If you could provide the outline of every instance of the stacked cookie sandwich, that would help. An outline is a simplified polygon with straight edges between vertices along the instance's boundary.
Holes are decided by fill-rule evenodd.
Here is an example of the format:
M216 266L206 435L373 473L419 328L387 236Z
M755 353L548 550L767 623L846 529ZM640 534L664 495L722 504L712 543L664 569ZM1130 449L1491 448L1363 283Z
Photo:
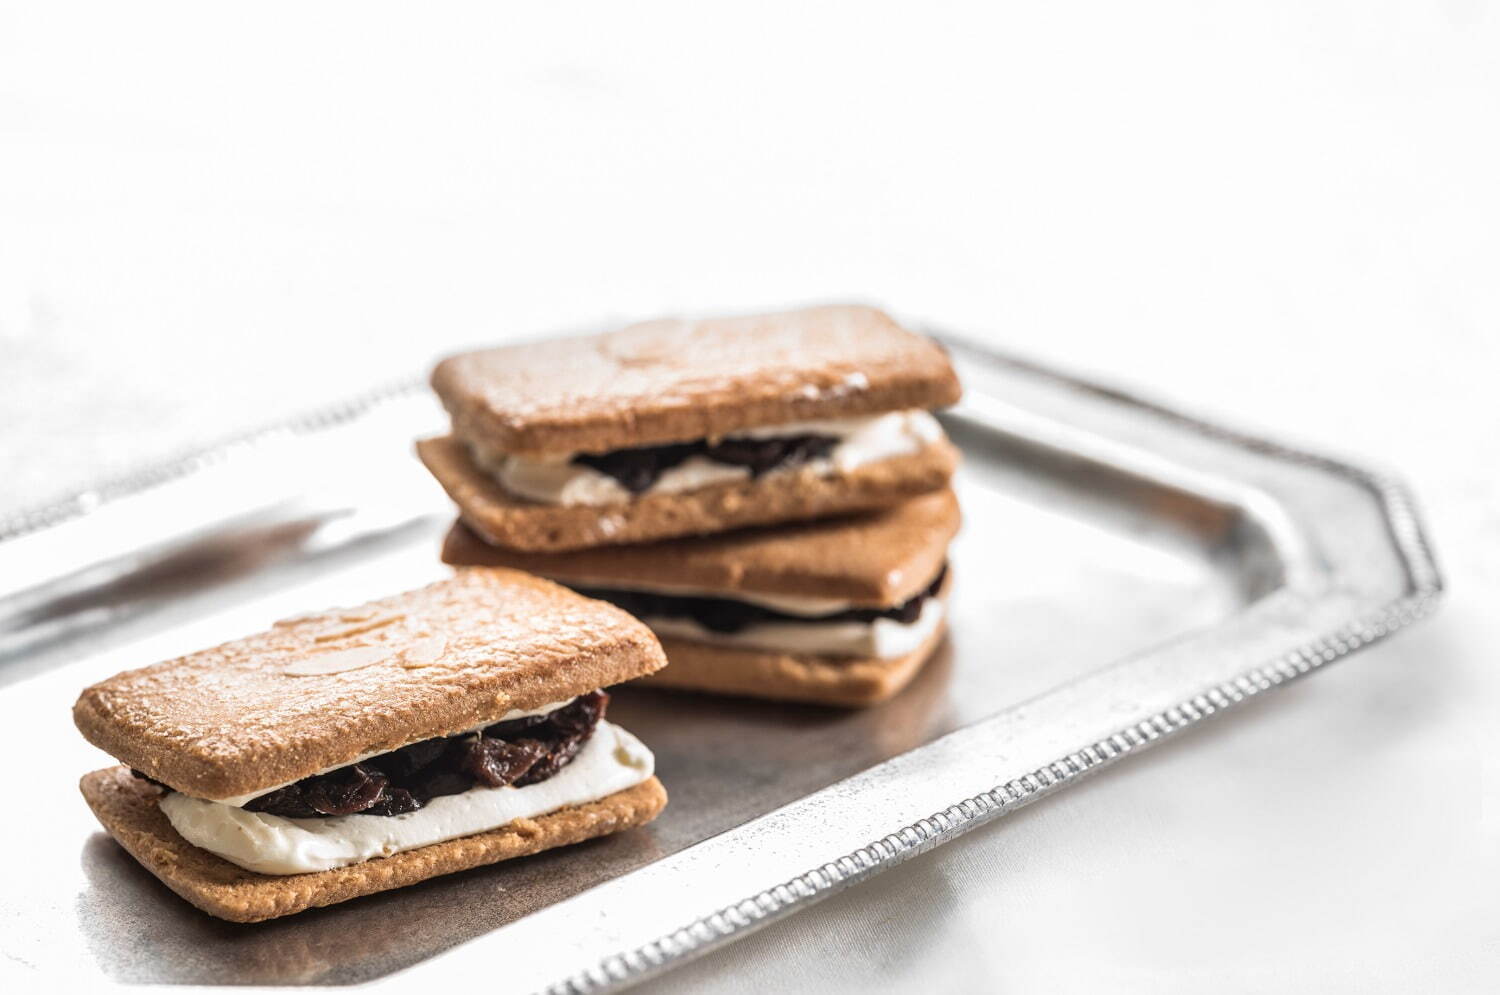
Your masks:
M214 916L237 921L260 921L631 828L654 819L667 802L650 751L629 733L605 720L609 686L654 672L666 663L657 639L626 612L522 572L463 570L447 581L365 605L285 620L265 632L106 680L83 691L74 709L75 723L87 739L123 763L85 776L81 791L103 825L135 858L177 893Z
M458 505L461 520L445 542L444 560L455 565L504 565L535 572L639 615L663 639L671 665L653 680L679 687L844 705L869 705L900 691L930 655L945 631L946 550L958 526L958 508L948 485L958 457L931 411L956 402L961 388L943 349L871 308L843 306L725 319L656 321L590 337L504 347L452 357L437 366L432 384L452 416L452 434L418 443L419 455Z
M660 637L671 665L646 679L650 683L717 692L849 706L870 705L889 698L913 678L942 638L949 580L945 552L959 525L958 507L951 491L943 490L886 509L833 519L672 540L638 547L614 546L562 553L524 553L487 545L460 521L450 530L441 553L446 563L510 566L551 578L590 597L613 602L641 619Z
M559 551L717 532L738 527L817 518L881 507L947 486L958 458L929 410L955 403L961 390L942 349L869 307L824 307L764 316L695 321L659 320L596 336L502 347L451 357L437 366L431 382L452 417L452 434L419 443L420 456L457 504L470 528L493 545L528 551Z

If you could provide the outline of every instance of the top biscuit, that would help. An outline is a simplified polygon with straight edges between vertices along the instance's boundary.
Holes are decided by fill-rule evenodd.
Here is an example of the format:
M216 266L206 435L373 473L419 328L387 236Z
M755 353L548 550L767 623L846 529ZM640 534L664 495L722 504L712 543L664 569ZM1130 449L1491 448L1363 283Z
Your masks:
M613 606L582 597L549 581L506 569L472 569L427 587L358 606L284 620L264 632L114 677L85 689L74 707L75 724L90 742L141 772L187 794L208 799L231 798L289 782L408 744L485 725L516 709L531 709L653 672L666 664L658 641L640 622Z
M863 415L899 409L943 407L957 402L961 387L944 351L933 341L903 329L880 310L861 306L824 306L772 314L699 320L669 319L636 324L607 334L494 348L450 357L436 367L431 382L452 416L456 433L499 452L531 458L636 447L720 436L751 427Z
M841 599L858 606L884 608L900 604L927 587L941 567L960 524L960 510L952 490L943 490L879 511L833 519L672 540L646 545L605 547L568 552L532 553L489 546L460 522L449 531L442 550L443 561L456 565L494 565L522 569L582 587L652 585L698 588L720 597L753 594Z

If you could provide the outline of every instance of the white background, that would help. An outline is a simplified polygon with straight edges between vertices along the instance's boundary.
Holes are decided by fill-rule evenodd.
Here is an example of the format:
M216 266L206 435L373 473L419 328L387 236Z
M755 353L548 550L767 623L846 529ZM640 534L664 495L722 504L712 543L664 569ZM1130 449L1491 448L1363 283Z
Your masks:
M868 300L1245 425L1399 469L1422 497L1453 592L1438 619L1316 679L899 869L671 976L666 991L1013 989L1055 991L1490 991L1500 979L1500 234L1500 10L1487 0L1079 3L885 4L36 4L0 6L0 511L414 370L453 346L608 319L851 298Z

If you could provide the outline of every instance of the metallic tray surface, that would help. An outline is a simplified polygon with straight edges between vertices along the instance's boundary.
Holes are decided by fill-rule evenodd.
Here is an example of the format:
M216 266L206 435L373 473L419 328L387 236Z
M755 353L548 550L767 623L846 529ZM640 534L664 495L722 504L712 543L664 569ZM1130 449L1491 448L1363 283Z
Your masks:
M429 985L483 976L503 957L509 991L589 992L636 982L1030 802L1387 635L1431 610L1442 586L1408 494L1388 477L1214 426L1102 387L954 342L967 400L945 420L966 456L959 486L966 526L955 546L951 637L916 683L885 707L856 713L642 689L620 689L610 714L653 748L672 801L658 822L635 832L264 924L243 927L206 918L169 893L100 831L75 791L78 775L109 762L74 732L67 713L79 688L108 674L241 634L288 614L416 586L444 573L434 554L452 509L410 456L410 439L441 425L440 411L419 389L403 384L0 523L0 749L37 758L34 804L46 832L4 828L10 850L29 854L0 893L0 945L11 967L125 983Z

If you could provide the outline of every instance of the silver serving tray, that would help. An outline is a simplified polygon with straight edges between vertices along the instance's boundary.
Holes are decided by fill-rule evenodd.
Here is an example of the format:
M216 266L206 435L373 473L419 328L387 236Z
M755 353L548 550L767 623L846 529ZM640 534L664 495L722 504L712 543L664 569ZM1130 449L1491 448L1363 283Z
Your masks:
M955 548L951 638L915 684L885 707L858 713L629 688L619 690L610 715L651 745L673 802L653 825L633 832L257 926L228 925L200 914L168 892L99 830L74 788L79 774L109 762L73 731L68 711L80 687L106 675L258 629L281 616L412 587L442 575L435 547L453 512L411 456L411 439L442 427L441 412L416 383L395 385L312 417L249 435L0 523L0 756L26 758L24 819L0 820L10 866L0 898L0 962L12 970L109 982L261 985L366 983L373 988L454 990L480 976L511 991L592 992L637 982L1007 813L1386 636L1432 609L1442 584L1407 492L1388 477L1200 421L1143 400L953 341L967 399L944 420L967 457L959 484L967 522Z

